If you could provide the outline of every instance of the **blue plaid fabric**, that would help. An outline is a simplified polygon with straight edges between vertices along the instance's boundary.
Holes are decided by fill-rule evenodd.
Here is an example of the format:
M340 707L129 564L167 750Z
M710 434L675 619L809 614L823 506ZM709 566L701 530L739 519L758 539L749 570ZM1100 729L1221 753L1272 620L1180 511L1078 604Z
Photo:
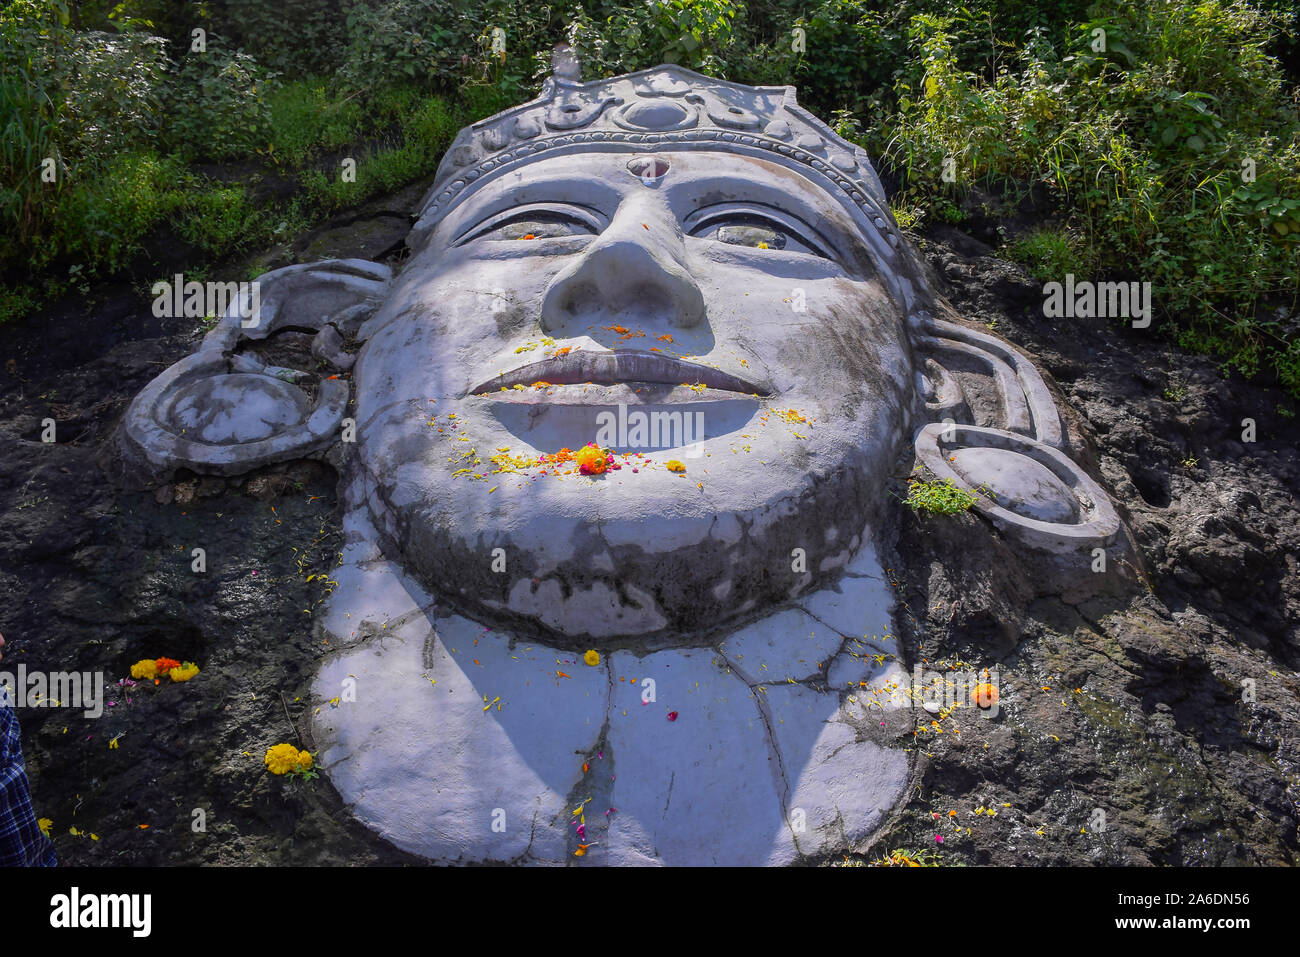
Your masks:
M0 686L0 866L54 866L56 862L53 844L39 829L21 751L19 728L15 710L10 704L4 689Z

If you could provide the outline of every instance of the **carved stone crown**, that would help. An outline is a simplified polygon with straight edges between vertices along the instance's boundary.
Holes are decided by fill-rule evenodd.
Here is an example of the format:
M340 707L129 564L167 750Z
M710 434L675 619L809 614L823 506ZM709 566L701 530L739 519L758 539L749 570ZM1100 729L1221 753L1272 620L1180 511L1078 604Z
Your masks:
M900 241L879 180L864 150L843 139L797 104L794 86L753 87L717 80L677 66L666 65L605 80L579 83L577 63L567 51L557 49L552 73L538 98L462 129L442 160L432 188L422 201L412 240L416 247L453 206L501 172L516 169L536 159L579 152L682 150L720 150L761 157L793 168L817 182L896 249Z

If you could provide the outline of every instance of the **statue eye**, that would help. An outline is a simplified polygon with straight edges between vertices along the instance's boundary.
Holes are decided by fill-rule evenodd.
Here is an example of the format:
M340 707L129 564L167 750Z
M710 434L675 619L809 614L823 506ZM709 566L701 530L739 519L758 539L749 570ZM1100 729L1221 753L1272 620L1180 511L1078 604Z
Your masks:
M738 224L716 226L713 238L728 244L748 246L758 248L786 249L787 237L783 231L759 225Z
M745 210L691 217L697 221L691 225L690 234L695 237L713 240L730 245L743 246L758 250L770 250L799 253L831 259L821 244L811 238L812 232L791 218L773 216Z
M591 217L582 214L576 209L561 209L552 207L509 211L493 217L467 233L457 244L479 240L508 241L525 241L594 235L599 232L599 224Z
M584 224L556 217L539 218L533 216L514 220L496 227L481 238L516 240L541 239L577 235L589 235L592 231Z

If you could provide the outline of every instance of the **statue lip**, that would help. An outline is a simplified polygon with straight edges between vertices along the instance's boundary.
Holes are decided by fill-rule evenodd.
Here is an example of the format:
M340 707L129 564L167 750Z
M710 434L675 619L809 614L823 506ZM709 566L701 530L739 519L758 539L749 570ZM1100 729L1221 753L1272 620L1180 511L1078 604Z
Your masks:
M614 351L581 350L536 361L499 375L470 389L469 394L489 394L515 385L530 386L539 381L554 385L573 385L580 384L611 385L636 382L668 384L703 385L707 388L750 395L768 395L768 390L722 370L643 350L626 349Z

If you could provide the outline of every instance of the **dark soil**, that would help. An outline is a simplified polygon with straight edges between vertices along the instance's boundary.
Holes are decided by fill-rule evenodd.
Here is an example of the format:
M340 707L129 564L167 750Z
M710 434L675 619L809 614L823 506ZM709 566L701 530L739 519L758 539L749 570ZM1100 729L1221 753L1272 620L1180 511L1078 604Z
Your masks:
M132 398L158 373L193 350L206 329L198 320L153 318L150 299L125 285L97 290L93 302L67 300L24 322L0 327L0 587L8 599L0 624L7 641L0 670L104 671L109 706L98 721L62 708L20 708L24 752L38 813L50 819L58 857L64 864L419 864L354 823L325 779L294 782L267 774L262 761L268 747L281 741L311 747L305 701L318 658L330 649L312 637L311 616L327 586L307 579L337 565L341 548L333 470L316 462L297 463L234 480L186 478L150 493L123 493L110 487L94 459ZM262 269L320 258L294 250L338 246L336 254L378 258L372 238L390 228L395 213L381 203L331 224L260 258ZM196 662L203 671L190 683L117 687L135 661L160 656ZM213 279L243 279L249 264L240 262ZM56 442L40 441L45 418L56 420ZM206 573L191 571L195 547L205 551ZM268 348L302 347L291 332ZM390 200L413 206L419 186ZM339 232L364 238L349 250Z
M973 513L954 518L903 517L897 561L912 621L903 629L911 658L929 669L997 668L1001 695L996 719L960 708L928 730L932 717L920 711L913 798L876 840L870 859L900 848L948 864L1125 864L1204 865L1296 864L1300 850L1300 649L1300 502L1300 423L1281 412L1292 405L1281 391L1222 377L1209 359L1185 354L1158 340L1156 326L1141 332L1103 320L1052 320L1042 316L1043 287L978 240L947 226L917 240L959 314L988 325L1034 357L1058 390L1103 482L1127 519L1141 553L1135 569L1138 586L1069 602L1043 583L1039 560L1008 545ZM1243 442L1243 418L1255 420L1255 442ZM1085 555L1076 571L1079 582L1094 575Z
M975 515L926 519L902 513L893 569L911 616L900 630L911 658L929 668L997 668L1002 692L997 718L961 709L909 742L917 761L912 798L882 831L867 860L894 848L934 852L943 864L1295 864L1300 850L1300 755L1293 730L1300 725L1300 582L1296 575L1300 520L1300 423L1279 413L1283 393L1219 376L1211 362L1105 321L1048 320L1041 315L1042 287L978 240L943 226L923 238L924 251L960 313L994 328L1037 358L1076 417L1074 427L1132 528L1140 553L1110 587L1046 585L1037 558L1011 546ZM7 640L3 669L102 670L116 682L137 659L164 656L198 662L203 673L189 684L113 688L104 717L94 722L65 709L21 709L23 741L39 814L50 819L59 858L69 864L419 864L354 823L325 779L293 783L264 772L266 747L309 733L305 701L323 646L312 634L311 617L327 586L309 577L331 569L341 548L333 473L320 463L299 463L238 480L184 479L150 494L114 492L94 461L132 397L157 373L192 350L205 328L195 320L155 320L142 290L101 287L93 302L65 301L22 323L0 327L0 585L8 599L0 624ZM327 255L401 256L391 237L419 195L416 187L261 256L262 269ZM56 420L57 442L39 441L44 418ZM205 549L207 572L191 571L193 548ZM1256 420L1256 442L1241 441L1246 417ZM246 277L243 262L216 279Z

